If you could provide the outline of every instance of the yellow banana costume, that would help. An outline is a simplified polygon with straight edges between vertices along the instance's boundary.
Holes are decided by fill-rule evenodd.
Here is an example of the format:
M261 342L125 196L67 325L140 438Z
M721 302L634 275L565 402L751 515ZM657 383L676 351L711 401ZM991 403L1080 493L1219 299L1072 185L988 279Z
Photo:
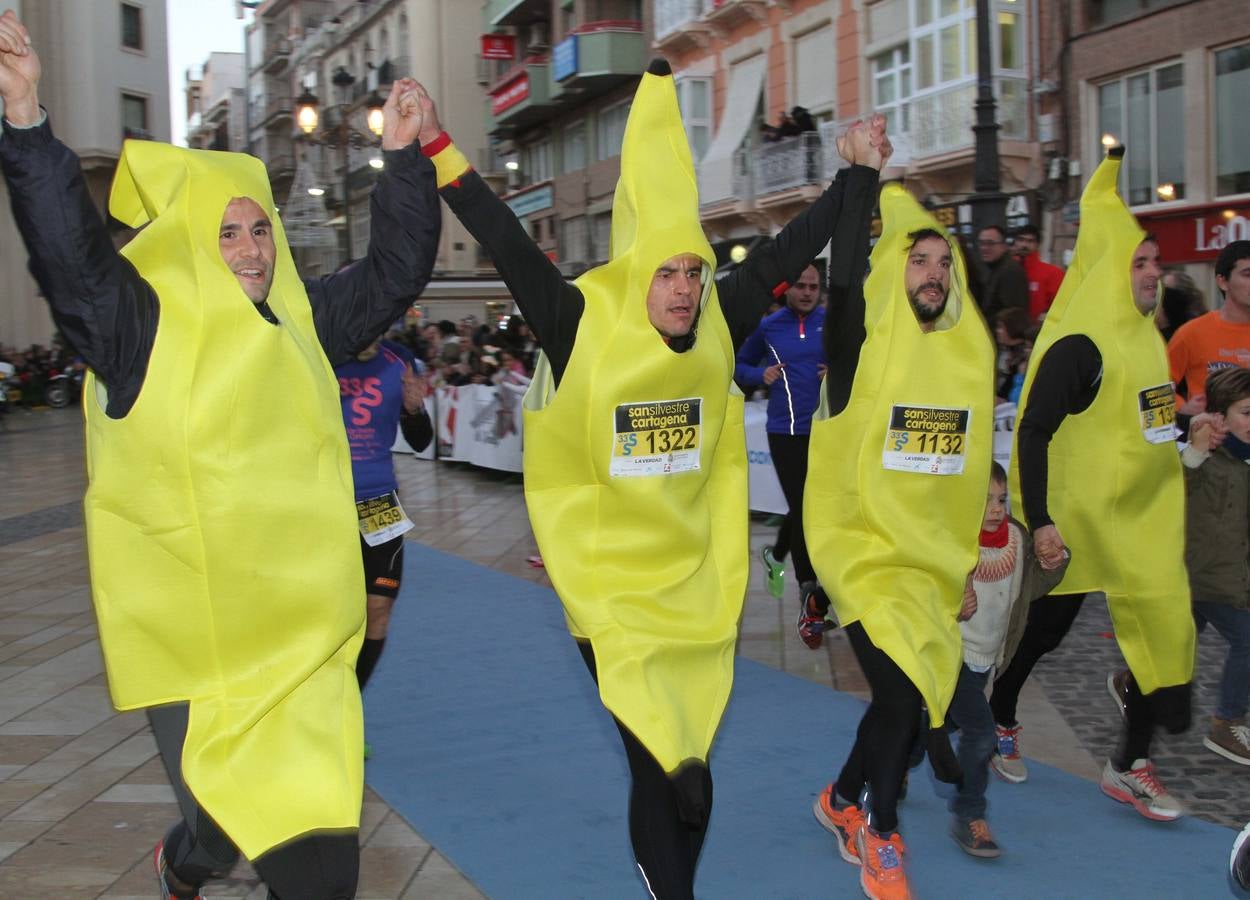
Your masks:
M573 634L593 643L602 702L648 749L670 775L688 760L705 761L731 690L736 633L748 572L746 467L742 396L732 384L734 351L712 278L715 258L700 225L694 169L671 77L646 73L635 96L623 140L620 177L614 202L609 261L574 282L586 300L572 354L557 392L544 357L525 399L525 495L537 541ZM663 261L686 252L703 259L704 277L695 344L684 353L673 352L649 321L645 301L652 276Z
M951 241L952 265L947 307L931 333L923 333L908 299L904 279L912 233L925 227L945 236L945 229L899 185L886 185L879 198L884 232L870 255L871 273L864 284L866 334L847 407L831 418L825 389L813 422L803 521L813 564L842 625L860 622L871 641L894 661L920 691L934 727L940 725L953 693L961 662L961 635L956 621L967 575L976 565L992 450L994 352L986 326L968 295L965 265L958 247Z
M362 716L354 664L362 640L365 610L350 465L334 375L315 334L310 306L291 259L261 162L241 154L191 151L143 140L125 144L109 202L113 216L143 230L122 250L160 299L160 320L142 392L130 412L118 420L105 415L104 387L89 374L84 399L90 484L84 503L94 600L113 702L120 710L189 700L189 725L182 756L183 778L196 799L250 859L311 829L358 828L363 778ZM222 258L217 241L222 215L232 197L252 197L269 215L278 252L269 303L282 325L271 325L258 314Z
M1152 315L1142 315L1133 299L1130 269L1134 251L1146 236L1116 191L1122 152L1104 159L1082 194L1080 225L1074 258L1032 351L1017 420L1024 418L1032 382L1049 347L1068 335L1086 335L1102 356L1102 376L1095 400L1084 412L1066 417L1049 445L1047 503L1050 515L1073 556L1057 594L1105 590L1118 643L1143 693L1192 680L1195 636L1184 557L1184 482L1173 434L1174 401L1165 348ZM1010 471L1013 496L1021 497L1017 452Z

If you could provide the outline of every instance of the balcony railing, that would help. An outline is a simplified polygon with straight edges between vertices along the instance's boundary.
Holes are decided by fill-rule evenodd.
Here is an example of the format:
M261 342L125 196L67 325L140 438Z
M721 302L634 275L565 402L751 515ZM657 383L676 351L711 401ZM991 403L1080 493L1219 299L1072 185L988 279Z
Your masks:
M655 9L655 38L659 40L699 17L702 12L703 0L656 0Z
M759 194L768 194L804 185L820 183L826 179L826 160L820 134L816 132L807 132L762 146L755 153L756 189Z
M929 93L914 95L910 101L910 133L913 155L917 158L940 155L972 148L975 144L972 128L975 121L976 82L974 78ZM999 77L994 79L1000 138L1023 140L1028 139L1028 97L1026 79Z
M263 120L265 122L285 116L289 117L292 113L292 102L290 97L286 95L271 95L266 98Z
M295 169L295 158L293 154L278 154L269 159L267 163L267 168L271 178L277 179L294 175Z

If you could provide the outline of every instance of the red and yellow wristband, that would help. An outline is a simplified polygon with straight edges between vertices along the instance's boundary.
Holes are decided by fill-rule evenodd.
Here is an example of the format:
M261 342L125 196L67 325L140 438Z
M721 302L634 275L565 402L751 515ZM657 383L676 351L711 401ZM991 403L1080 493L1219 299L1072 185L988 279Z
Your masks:
M437 186L441 188L450 185L455 185L459 180L471 167L468 160L452 141L448 133L443 131L432 141L421 146L421 152L435 165Z

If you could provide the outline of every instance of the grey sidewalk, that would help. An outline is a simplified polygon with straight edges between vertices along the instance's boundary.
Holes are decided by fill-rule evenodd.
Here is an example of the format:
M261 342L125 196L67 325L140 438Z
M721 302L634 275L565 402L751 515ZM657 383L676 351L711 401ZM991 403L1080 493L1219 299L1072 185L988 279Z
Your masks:
M156 895L149 857L154 843L176 816L176 808L142 714L117 714L109 704L89 599L80 505L84 484L81 416L76 410L16 412L0 428L0 707L0 897L31 899L76 896L147 898ZM1021 700L1027 755L1095 780L1120 724L1102 681L1119 659L1103 608L1091 601L1064 647L1040 666ZM517 478L451 465L397 459L405 503L420 522L409 538L507 573L546 585L545 573L524 562L535 551ZM477 888L370 791L362 818L361 898L480 898ZM793 633L798 591L792 584L783 603L765 593L756 559L741 631L740 654L801 677L862 696L865 687L845 637L836 633L819 652L807 650ZM1220 759L1201 747L1204 718L1188 734L1161 741L1156 756L1161 776L1197 813L1224 824L1240 826L1250 815L1250 770ZM1201 640L1198 709L1208 712L1224 644L1211 634ZM212 898L263 898L264 891L244 864L230 880L214 887ZM750 537L755 551L772 539L773 530L756 519ZM829 747L826 766L812 773L817 782L836 773L838 750Z

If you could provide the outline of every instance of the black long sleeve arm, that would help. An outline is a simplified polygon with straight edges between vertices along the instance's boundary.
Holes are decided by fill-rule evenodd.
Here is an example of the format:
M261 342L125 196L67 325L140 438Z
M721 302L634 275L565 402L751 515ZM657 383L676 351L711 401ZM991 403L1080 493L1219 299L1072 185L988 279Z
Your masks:
M1059 340L1046 351L1030 388L1024 414L1016 424L1022 500L1029 527L1033 530L1053 523L1047 505L1049 444L1066 417L1084 411L1095 399L1101 382L1102 368L1101 355L1093 341L1083 335L1070 335Z
M370 241L366 256L336 274L305 282L319 340L332 366L347 362L404 313L427 284L432 274L441 226L441 209L437 196L434 167L415 145L384 153L384 170L370 197Z
M47 302L57 328L109 390L108 414L115 417L124 416L135 402L144 379L157 328L159 304L154 291L127 260L118 253L85 185L78 156L54 136L46 119L41 125L21 130L5 122L0 157L17 226L29 253L29 268Z
M830 415L835 415L844 410L849 400L861 348L866 339L863 285L868 263L871 218L876 198L876 190L849 194L831 244L829 303L824 332L827 367L825 381Z
M491 258L550 363L556 384L560 381L572 352L578 324L585 307L583 296L577 288L566 281L556 266L528 235L512 211L471 168L439 191L451 209Z
M738 268L720 280L717 287L722 309L734 340L735 352L758 324L759 319L773 300L781 296L836 234L830 268L830 278L849 279L853 255L840 252L839 241L850 240L859 213L865 205L870 214L875 197L880 172L869 167L854 165L838 172L833 181L816 201L787 224L775 237L758 245ZM843 272L835 273L835 266L843 267ZM867 240L867 222L863 229Z

